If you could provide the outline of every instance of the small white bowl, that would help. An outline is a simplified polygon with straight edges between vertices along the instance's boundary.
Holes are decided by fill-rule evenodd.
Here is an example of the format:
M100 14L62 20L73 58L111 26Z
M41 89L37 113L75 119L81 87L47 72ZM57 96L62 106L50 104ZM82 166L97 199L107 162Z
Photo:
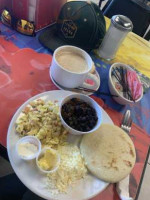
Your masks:
M19 157L24 160L32 160L36 158L40 152L41 150L41 143L39 139L33 136L26 136L22 138L18 140L18 141L16 145L16 151ZM37 145L37 152L33 155L25 156L21 156L23 155L19 154L18 148L20 144L24 144L22 143L30 143L35 145L36 147Z
M45 149L44 147L36 158L36 164L39 170L43 173L53 173L58 169L60 162L60 156L57 152L57 151L51 148L47 147L45 147ZM49 170L45 170L41 168L38 162L39 158L44 155L44 154L46 150L50 150L55 152L57 156L57 164L56 165L53 169L48 171Z
M69 95L66 97L61 101L60 110L60 118L62 123L66 130L72 134L76 135L80 135L87 134L91 133L97 130L100 126L102 122L102 112L101 108L93 99L88 96L81 94L71 94L73 95ZM98 119L97 123L94 128L87 132L84 132L76 130L69 126L64 120L61 114L61 110L63 105L71 99L73 98L77 98L81 100L82 100L87 103L92 107L94 108L97 114Z
M122 63L113 63L115 64L111 65L109 72L109 79L108 83L110 92L112 95L116 95L118 97L113 97L114 100L118 103L122 105L124 105L136 103L140 101L142 99L143 95L143 86L142 89L142 93L141 95L135 102L127 99L121 95L115 87L115 86L112 80L112 71L114 68L122 66L123 67L132 71L134 71L130 66ZM139 79L138 75L137 76ZM140 79L139 80L141 83Z

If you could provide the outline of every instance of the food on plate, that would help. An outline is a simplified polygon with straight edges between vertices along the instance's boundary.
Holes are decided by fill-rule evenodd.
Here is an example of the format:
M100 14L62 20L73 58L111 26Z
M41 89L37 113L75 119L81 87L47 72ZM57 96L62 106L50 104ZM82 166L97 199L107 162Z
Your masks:
M41 142L43 146L46 146L51 147L57 149L59 145L63 145L66 143L67 137L67 132L64 128L61 122L59 115L59 107L57 104L50 101L46 102L42 99L38 99L31 102L30 101L30 105L27 105L20 115L16 122L16 131L21 137L24 136L36 136Z
M15 146L16 148L16 152L21 159L26 160L31 160L36 158L41 150L41 143L38 138L37 138L33 136L25 136L18 140Z
M54 194L64 193L67 192L68 187L73 185L78 180L85 177L87 170L85 166L84 160L81 155L79 148L75 145L68 143L67 138L68 134L62 125L59 116L59 107L56 103L50 102L46 102L42 99L38 99L31 102L27 105L18 118L16 122L16 131L21 137L26 136L34 136L40 140L42 144L43 148L39 155L37 156L36 161L38 167L41 171L46 173L47 178L46 185L53 195Z
M27 142L23 143L20 143L18 146L17 151L18 149L18 154L23 157L27 157L35 155L38 151L38 147L34 144Z
M40 168L45 171L51 171L55 169L59 164L59 162L58 155L56 151L50 148L45 149L41 154L40 154L38 158L37 163Z
M102 124L98 130L97 131L87 135L84 135L82 140L80 146L81 153L85 160L87 167L91 173L100 179L105 181L108 182L114 183L119 181L126 177L131 171L134 166L136 158L135 148L133 143L129 136L120 128L114 125L106 124Z
M59 154L61 159L60 158L60 163L59 167L56 172L47 175L48 179L47 180L47 185L49 189L50 191L51 189L51 194L55 195L56 194L63 193L67 192L68 186L71 186L76 183L76 181L81 179L85 177L87 172L87 170L84 164L84 161L81 155L80 151L78 147L72 144L68 144L64 146L60 146L58 149Z
M61 112L62 117L67 124L74 129L80 131L85 132L89 131L93 129L97 123L98 119L97 115L96 110L87 103L84 101L77 98L73 98L68 101L69 102L64 103L62 107Z

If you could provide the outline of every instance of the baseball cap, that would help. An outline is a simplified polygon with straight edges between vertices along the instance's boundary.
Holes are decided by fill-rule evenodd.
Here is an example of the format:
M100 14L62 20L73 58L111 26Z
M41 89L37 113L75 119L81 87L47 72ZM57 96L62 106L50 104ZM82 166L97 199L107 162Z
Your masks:
M39 39L40 43L49 49L53 51L60 46L68 44L69 45L73 45L81 48L87 51L98 48L101 43L106 32L106 25L104 17L100 9L96 4L92 2L80 1L71 1L64 4L60 12L56 23L48 28L47 30L43 31L39 37Z

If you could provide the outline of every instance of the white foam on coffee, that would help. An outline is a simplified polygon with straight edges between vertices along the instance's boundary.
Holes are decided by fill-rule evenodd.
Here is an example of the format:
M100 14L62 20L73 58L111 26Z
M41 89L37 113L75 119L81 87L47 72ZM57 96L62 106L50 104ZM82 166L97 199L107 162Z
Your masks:
M62 50L63 51L58 52L56 55L56 59L60 66L67 70L71 72L78 73L82 73L87 71L88 70L88 66L87 62L83 56L75 52Z

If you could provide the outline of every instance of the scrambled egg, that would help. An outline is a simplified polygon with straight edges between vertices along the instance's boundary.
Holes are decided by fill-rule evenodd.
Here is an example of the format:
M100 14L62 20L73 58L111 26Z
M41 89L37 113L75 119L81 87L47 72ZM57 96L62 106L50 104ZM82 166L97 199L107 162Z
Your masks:
M57 149L59 145L64 145L66 144L67 136L67 132L64 128L61 122L59 115L59 107L57 104L50 101L48 102L44 102L41 98L30 103L24 110L20 115L16 122L16 132L21 136L28 136L26 135L36 136L41 142L43 146L53 147L51 148Z
M84 164L84 161L81 155L80 151L78 147L74 145L68 144L69 145L61 146L58 149L61 159L59 167L57 171L51 174L47 174L48 179L47 184L47 185L51 190L51 194L56 195L60 193L62 193L67 192L68 186L72 185L73 184L78 180L85 177L87 170Z

